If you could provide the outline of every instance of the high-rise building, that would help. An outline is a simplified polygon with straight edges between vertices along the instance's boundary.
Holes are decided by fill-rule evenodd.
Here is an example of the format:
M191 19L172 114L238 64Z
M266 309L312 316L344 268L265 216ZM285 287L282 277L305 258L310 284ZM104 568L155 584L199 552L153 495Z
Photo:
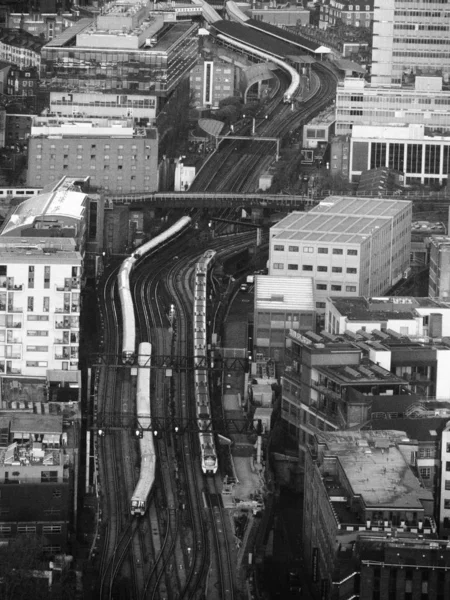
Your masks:
M372 64L372 83L376 85L385 84L402 84L412 76L419 75L439 75L448 83L450 76L450 6L447 0L410 0L406 2L401 0L376 0L374 10Z
M411 203L403 201L331 196L309 212L293 212L271 228L269 255L269 275L289 276L309 276L314 277L316 309L324 311L326 298L331 295L368 296L383 294L402 277L409 264L410 253Z

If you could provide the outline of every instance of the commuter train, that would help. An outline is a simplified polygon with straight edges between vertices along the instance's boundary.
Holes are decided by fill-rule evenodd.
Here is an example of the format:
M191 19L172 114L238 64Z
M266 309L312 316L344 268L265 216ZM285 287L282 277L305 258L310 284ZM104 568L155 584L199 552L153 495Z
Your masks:
M149 496L153 486L155 478L156 459L151 421L150 388L150 380L151 370L150 366L151 356L151 344L148 342L143 342L139 344L138 355L138 365L137 386L136 403L138 423L138 428L137 432L142 436L139 440L141 460L139 479L131 498L131 514L134 516L142 516L146 512Z
M196 414L199 431L199 437L202 471L206 474L216 474L218 467L218 460L215 445L214 436L211 430L211 408L209 392L207 361L208 350L207 337L207 286L208 270L214 260L216 252L209 249L196 264L195 273L193 326L194 354L194 362L197 364L201 363L202 368L194 368L194 377Z
M162 248L167 243L182 233L191 224L191 217L185 216L180 219L165 231L141 246L128 258L123 261L118 274L118 284L122 315L123 328L122 351L122 362L132 364L135 358L136 346L136 332L135 315L132 297L130 287L130 277L136 263L146 255L152 251Z

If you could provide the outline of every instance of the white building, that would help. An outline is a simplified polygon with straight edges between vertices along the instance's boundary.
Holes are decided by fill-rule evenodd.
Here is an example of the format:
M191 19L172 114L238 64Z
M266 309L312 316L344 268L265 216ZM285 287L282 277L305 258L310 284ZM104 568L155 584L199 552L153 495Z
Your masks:
M401 84L411 76L423 74L442 75L447 82L450 76L450 37L449 32L450 4L445 0L410 0L406 2L401 0L377 0L374 7L372 65L372 84Z
M404 125L400 126L380 126L354 125L350 142L350 164L349 175L350 181L357 179L363 171L380 167L388 167L405 174L405 184L442 184L447 180L450 167L450 135L446 132L437 133L430 130L423 124Z
M382 295L402 277L409 265L410 251L410 238L412 207L411 202L335 196L328 198L309 212L293 212L270 229L269 275L292 276L310 276L314 278L316 309L324 310L327 297L331 295L362 296Z
M24 238L0 237L0 373L7 375L19 375L45 378L49 370L78 370L80 301L82 266L82 259L73 239L57 238Z
M442 433L441 440L441 466L440 489L439 514L439 529L440 537L446 537L450 536L450 420Z

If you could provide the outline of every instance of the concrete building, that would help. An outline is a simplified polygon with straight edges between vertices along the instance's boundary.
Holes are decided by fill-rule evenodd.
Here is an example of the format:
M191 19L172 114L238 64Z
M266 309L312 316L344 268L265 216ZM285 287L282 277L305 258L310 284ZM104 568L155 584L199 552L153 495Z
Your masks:
M350 147L350 164L349 177L350 181L357 181L362 172L372 168L387 167L404 174L406 185L419 184L441 186L447 182L450 168L450 135L445 131L438 133L429 129L423 124L404 125L395 127L385 126L353 125Z
M218 60L202 60L190 71L190 88L194 95L195 108L218 108L221 100L235 95L236 74L234 65Z
M42 48L42 83L48 91L63 94L52 101L71 102L73 111L87 113L93 102L105 102L110 112L114 107L119 111L112 116L122 115L121 106L126 105L130 111L134 108L128 104L128 97L139 96L139 102L146 99L154 105L149 106L145 118L153 120L159 100L172 92L181 80L196 63L198 42L197 35L198 24L187 21L176 21L176 13L151 14L151 5L142 1L135 4L120 1L109 3L95 19L82 19L49 42ZM92 94L102 95L96 98Z
M326 300L325 323L325 330L329 333L335 335L341 335L347 332L355 334L362 332L370 333L374 331L393 332L407 336L411 339L439 338L450 337L450 304L435 298L419 298L395 296L391 297L374 297L370 298L360 297L351 298L339 297L331 297Z
M325 0L320 6L319 29L327 29L334 26L340 21L345 25L356 27L370 28L373 19L374 11L374 0L366 0L358 4L354 4L352 0Z
M43 45L43 41L39 38L27 33L3 29L0 32L0 60L8 62L21 68L34 67L39 69L41 61L41 49Z
M29 143L27 184L32 187L56 182L63 176L75 177L89 174L91 186L97 189L110 190L117 193L140 193L156 191L158 187L157 165L158 151L157 129L153 128L135 127L132 119L125 120L40 117L36 117L33 122Z
M430 236L430 259L429 282L429 296L447 301L450 299L450 236Z
M303 141L302 148L317 148L320 143L328 143L334 133L335 119L335 107L334 106L323 111L303 126Z
M58 116L126 119L132 118L138 122L153 121L156 116L156 98L150 95L134 93L130 95L105 94L100 91L84 92L72 91L68 93L64 91L50 91L50 108L49 112Z
M262 355L267 359L272 359L278 362L283 362L285 353L286 337L290 329L299 332L304 332L315 329L315 311L313 281L311 277L302 277L294 278L256 275L255 279L254 302L254 325L253 356Z
M450 533L450 421L448 421L441 435L441 450L440 461L441 465L440 480L439 516L440 535L449 539Z
M412 0L406 3L399 0L378 0L374 9L372 64L372 83L378 85L403 83L416 75L439 75L448 83L450 76L450 41L448 20L450 16L450 7L446 1L440 0Z
M314 278L316 309L323 311L327 297L336 293L348 296L371 295L381 295L402 278L405 271L409 266L410 251L411 203L405 201L381 200L331 196L307 213L292 213L270 228L269 275L290 276L310 276Z
M408 125L412 123L422 124L437 133L450 127L450 115L448 109L450 102L450 92L443 89L442 78L417 76L414 83L408 86L377 86L359 78L348 77L338 84L336 96L336 135L350 135L355 125L374 125L393 126Z
M446 555L440 564L445 565L450 555L445 544L436 543L437 529L433 514L433 493L423 487L415 472L414 456L410 452L409 440L404 441L405 433L400 431L375 431L367 432L340 431L331 433L316 432L306 454L303 532L302 536L304 564L316 593L333 600L348 598L355 594L365 598L374 598L374 593L382 587L383 593L379 598L399 598L395 595L387 595L384 585L391 582L393 588L412 589L412 585L405 585L405 572L401 573L398 567L409 565L405 559L418 547L429 550L432 542ZM368 549L387 550L391 543L396 549L395 567L388 558L383 564L376 552L371 556ZM425 553L417 566L419 573L427 569L434 582L435 574L431 569L435 562L427 551L429 562ZM381 569L392 570L393 575L381 584ZM445 574L445 584L450 585L450 574ZM377 564L378 584L373 583Z
M67 455L63 447L63 420L61 415L40 415L22 412L3 413L0 419L0 485L1 501L0 524L0 543L4 544L10 539L22 534L32 534L43 538L44 550L52 554L68 551L68 536L70 516L74 507L71 503L70 494L74 489L69 474L69 464L66 460Z
M73 25L75 21L74 14L70 12L63 13L41 12L35 12L25 13L8 13L6 17L6 28L21 30L38 37L43 36L45 40L50 40L61 33L67 28Z

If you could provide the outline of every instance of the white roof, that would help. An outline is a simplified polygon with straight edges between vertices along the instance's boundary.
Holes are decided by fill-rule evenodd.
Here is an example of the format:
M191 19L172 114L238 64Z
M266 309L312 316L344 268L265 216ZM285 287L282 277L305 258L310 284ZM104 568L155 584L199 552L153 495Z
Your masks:
M4 225L1 231L1 235L8 234L16 229L32 225L36 218L43 216L57 216L79 220L82 218L86 194L80 192L62 189L55 192L43 193L28 199L21 203L9 217L9 219Z
M256 310L265 310L282 311L286 310L299 311L315 311L313 287L313 278L309 277L284 277L264 275L257 275L255 278L255 306Z

